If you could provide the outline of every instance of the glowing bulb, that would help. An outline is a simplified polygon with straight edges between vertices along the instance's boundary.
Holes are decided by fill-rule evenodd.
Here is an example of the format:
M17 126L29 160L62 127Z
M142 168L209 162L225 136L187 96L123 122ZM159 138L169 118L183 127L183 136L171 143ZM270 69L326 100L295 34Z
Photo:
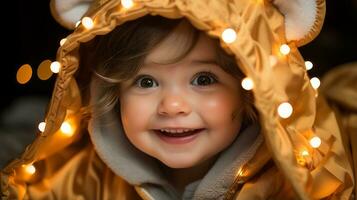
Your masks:
M320 80L316 77L314 77L310 79L310 82L312 86L314 89L318 89L320 85Z
M53 73L58 73L60 71L61 65L58 61L55 61L51 63L50 68Z
M277 64L278 60L276 56L270 55L269 58L270 66L275 66Z
M229 44L230 43L234 42L236 40L237 36L235 31L231 28L228 28L224 30L222 34L222 38L224 42Z
M70 124L71 123L66 122L63 122L60 128L63 134L70 136L73 134L73 130Z
M92 29L94 25L94 24L93 20L89 17L84 17L82 20L82 22L83 26L87 29Z
M305 157L305 156L309 156L309 152L307 150L303 150L301 153L301 155Z
M242 81L241 83L242 87L246 90L250 90L253 89L254 85L254 83L251 78L245 77Z
M242 177L243 175L243 168L242 167L240 168L239 169L237 173L237 176Z
M63 45L67 40L68 39L64 38L60 40L60 46L64 46Z
M290 103L286 102L282 103L278 106L278 112L279 116L286 119L286 118L290 117L293 111L293 108Z
M38 129L42 132L44 132L46 124L45 122L41 122L40 124L39 122Z
M36 172L36 168L32 165L31 164L29 165L23 165L24 168L26 172L27 173L31 175L32 175Z
M309 61L305 61L305 64L306 70L309 70L313 68L313 63Z
M80 25L81 21L80 20L76 22L75 26L76 28Z
M123 7L127 9L131 8L134 4L132 0L121 0L121 3Z
M314 137L310 139L310 145L314 148L319 148L321 144L321 139L319 137L315 136Z
M280 52L284 55L286 55L290 53L290 47L286 44L284 44L280 46Z

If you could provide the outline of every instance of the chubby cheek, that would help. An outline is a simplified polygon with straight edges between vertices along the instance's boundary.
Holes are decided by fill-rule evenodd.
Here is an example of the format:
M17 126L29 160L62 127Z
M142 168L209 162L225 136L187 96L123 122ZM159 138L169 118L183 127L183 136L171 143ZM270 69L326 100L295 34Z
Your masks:
M213 95L208 98L203 98L205 99L200 100L198 108L201 116L205 122L209 127L209 129L220 132L220 134L232 134L232 132L238 132L240 125L240 121L241 119L239 115L239 111L241 108L241 104L240 100L237 95L231 95L232 93L225 92L227 93L221 93Z
M147 130L150 117L153 111L153 102L150 102L150 99L146 98L134 98L127 97L123 98L120 98L120 104L121 116L123 127L125 132L129 138L130 139L139 137L140 135L139 133L144 131Z

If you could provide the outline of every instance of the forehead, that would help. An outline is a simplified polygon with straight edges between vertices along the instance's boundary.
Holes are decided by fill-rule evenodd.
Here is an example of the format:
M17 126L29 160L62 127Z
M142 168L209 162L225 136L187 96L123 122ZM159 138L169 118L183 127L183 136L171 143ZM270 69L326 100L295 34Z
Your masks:
M194 37L193 36L192 26L188 22L184 22L179 24L173 31L169 36L168 36L160 43L149 53L145 59L144 64L157 63L167 63L183 54L186 49L195 42L193 49L181 60L189 60L198 59L202 60L207 59L211 60L216 58L215 51L215 45L214 41L205 34L201 32L199 33L197 41L193 41Z

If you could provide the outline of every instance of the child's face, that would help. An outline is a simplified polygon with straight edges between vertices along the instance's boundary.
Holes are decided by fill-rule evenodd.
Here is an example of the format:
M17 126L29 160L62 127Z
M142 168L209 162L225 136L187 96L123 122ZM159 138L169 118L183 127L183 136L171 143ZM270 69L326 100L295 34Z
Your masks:
M185 37L185 30L177 29L148 55L143 66L135 77L121 85L120 104L122 122L126 135L133 145L147 154L159 160L170 168L187 168L195 166L213 157L231 144L236 137L240 129L241 115L240 85L238 81L215 64L215 51L213 41L208 37L202 34L193 50L183 59L176 63L163 65L158 63L164 61L169 57L175 54L175 49L180 48L179 37Z

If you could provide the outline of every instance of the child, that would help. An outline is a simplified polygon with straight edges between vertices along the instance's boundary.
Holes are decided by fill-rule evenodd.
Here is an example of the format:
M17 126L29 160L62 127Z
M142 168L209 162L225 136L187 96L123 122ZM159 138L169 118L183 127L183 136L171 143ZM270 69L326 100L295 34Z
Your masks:
M60 1L52 3L53 14L67 27L71 26L69 18L73 13L86 13L80 24L58 50L58 64L60 70L46 119L45 129L26 150L21 158L10 163L2 172L2 197L12 199L235 199L320 199L325 198L346 199L351 195L354 181L351 167L346 155L334 115L323 100L310 85L302 60L295 45L302 45L313 39L321 27L325 2L311 1L313 13L317 15L312 21L312 29L295 31L291 30L288 14L285 20L275 6L283 11L288 10L285 2L235 1L191 1L125 1L103 0L90 3L88 11L83 12L84 5L77 1L62 5ZM300 9L289 6L290 12ZM281 45L282 53L277 50Z

